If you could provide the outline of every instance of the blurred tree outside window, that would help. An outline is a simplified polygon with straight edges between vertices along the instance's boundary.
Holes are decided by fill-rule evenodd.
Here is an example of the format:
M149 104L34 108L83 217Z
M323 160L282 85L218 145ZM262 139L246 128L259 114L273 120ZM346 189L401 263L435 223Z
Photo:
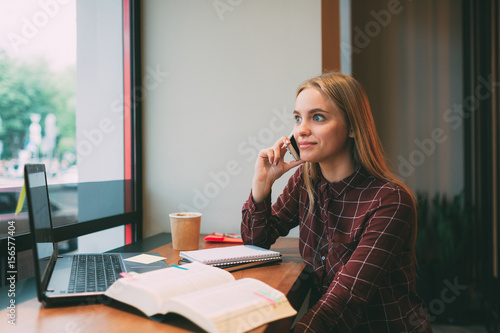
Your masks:
M76 1L70 1L49 3L32 0L1 2L0 7L0 187L22 186L22 171L25 163L41 162L45 163L52 183L75 182L78 179L66 179L63 174L76 166L76 111ZM75 175L74 169L70 174Z

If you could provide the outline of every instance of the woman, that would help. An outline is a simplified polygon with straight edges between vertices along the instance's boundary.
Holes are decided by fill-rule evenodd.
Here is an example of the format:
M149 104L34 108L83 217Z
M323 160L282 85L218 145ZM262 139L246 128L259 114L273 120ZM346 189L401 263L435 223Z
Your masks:
M284 155L290 138L282 137L271 147L260 151L255 166L251 195L243 207L242 236L245 243L269 248L279 236L285 236L293 227L300 226L300 253L313 273L310 308L295 326L297 332L432 332L422 301L415 291L415 262L416 212L414 200L408 188L388 170L366 95L359 83L351 77L338 73L327 73L304 82L298 89L294 114L296 121L293 134L299 146L301 161L284 162ZM271 206L271 189L274 182L289 170L300 165L275 203Z

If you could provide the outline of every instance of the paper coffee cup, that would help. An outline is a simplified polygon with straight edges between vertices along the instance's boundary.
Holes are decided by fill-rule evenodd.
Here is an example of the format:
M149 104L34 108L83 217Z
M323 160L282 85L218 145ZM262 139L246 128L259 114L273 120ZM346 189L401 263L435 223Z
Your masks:
M199 248L200 228L202 214L194 212L181 212L179 213L173 213L169 214L171 227L172 243L173 249L182 251L191 250L196 250Z

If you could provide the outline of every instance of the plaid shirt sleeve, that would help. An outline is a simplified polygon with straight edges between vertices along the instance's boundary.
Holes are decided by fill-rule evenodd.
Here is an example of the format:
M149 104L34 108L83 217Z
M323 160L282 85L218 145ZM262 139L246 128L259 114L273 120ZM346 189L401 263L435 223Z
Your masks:
M356 247L347 263L340 267L325 293L320 299L301 319L295 328L295 332L351 332L353 328L357 326L365 309L376 291L390 283L387 279L388 273L397 253L401 251L404 244L408 242L413 227L411 223L414 212L409 194L401 190L392 188L390 192L386 192L377 199L373 208L367 216L364 230ZM392 318L406 316L406 314L397 313L387 315ZM377 304L381 311L385 311L385 304Z
M241 230L242 238L245 244L251 244L260 246L268 249L276 240L280 236L286 236L292 228L296 227L299 223L299 206L298 202L300 193L300 184L302 180L301 173L302 166L301 166L289 180L282 193L273 206L271 202L271 193L263 202L255 203L251 194L243 206L242 211L242 219Z

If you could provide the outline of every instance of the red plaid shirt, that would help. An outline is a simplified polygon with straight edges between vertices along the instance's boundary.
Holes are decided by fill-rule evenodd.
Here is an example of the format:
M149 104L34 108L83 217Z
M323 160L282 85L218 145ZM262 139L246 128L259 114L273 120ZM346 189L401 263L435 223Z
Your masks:
M412 222L414 213L411 195L392 183L375 178L361 169L339 182L330 183L323 177L316 187L316 199L312 215L308 215L309 200L302 176L302 165L290 179L283 192L275 204L271 206L271 194L265 201L255 204L251 196L243 206L242 235L245 244L253 244L269 248L279 236L285 236L293 227L300 226L300 252L306 263L313 271L313 297L313 305L294 328L297 332L432 332L423 303L416 293L415 286L416 271L411 254L411 232L416 227Z

